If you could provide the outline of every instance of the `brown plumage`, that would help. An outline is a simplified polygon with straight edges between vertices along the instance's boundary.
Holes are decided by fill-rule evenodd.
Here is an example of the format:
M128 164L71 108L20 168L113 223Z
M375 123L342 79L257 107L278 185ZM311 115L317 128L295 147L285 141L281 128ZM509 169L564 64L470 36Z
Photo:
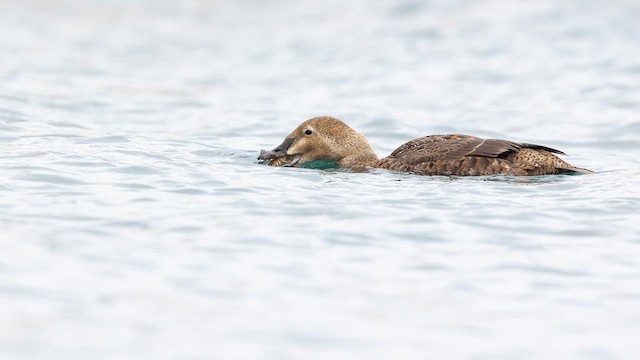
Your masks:
M572 166L554 154L565 154L558 150L538 145L493 139L484 139L472 136L456 134L426 136L412 140L400 146L389 156L379 160L371 148L366 138L339 120L331 117L324 116L310 119L304 122L289 135L282 144L271 151L261 151L259 159L268 161L271 166L298 166L318 160L336 163L339 167L354 168L377 168L428 175L447 175L472 176L498 174L525 176L568 173L592 173L592 171Z

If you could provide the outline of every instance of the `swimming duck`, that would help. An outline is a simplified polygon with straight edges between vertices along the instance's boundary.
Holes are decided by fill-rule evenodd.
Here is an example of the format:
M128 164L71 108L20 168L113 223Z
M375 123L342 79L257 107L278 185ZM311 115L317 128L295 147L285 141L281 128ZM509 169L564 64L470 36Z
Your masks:
M594 173L589 170L576 167L560 159L556 154L566 155L561 151L545 146L494 139L485 139L468 135L454 134L425 136L410 141L402 145L385 158L379 159L364 136L336 118L325 116L311 118L303 122L278 146L270 151L261 150L258 159L266 161L273 166L302 166L319 162L333 163L337 167L355 169L378 168L426 175L465 176L473 176L499 174L521 176L572 173Z

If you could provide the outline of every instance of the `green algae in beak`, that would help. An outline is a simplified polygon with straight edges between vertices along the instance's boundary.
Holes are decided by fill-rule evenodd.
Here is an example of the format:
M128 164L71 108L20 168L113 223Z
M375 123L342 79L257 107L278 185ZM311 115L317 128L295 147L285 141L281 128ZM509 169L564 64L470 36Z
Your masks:
M340 168L338 164L334 162L321 160L315 160L317 161L313 161L298 165L298 167L302 168L319 169L323 170L328 169L335 169Z

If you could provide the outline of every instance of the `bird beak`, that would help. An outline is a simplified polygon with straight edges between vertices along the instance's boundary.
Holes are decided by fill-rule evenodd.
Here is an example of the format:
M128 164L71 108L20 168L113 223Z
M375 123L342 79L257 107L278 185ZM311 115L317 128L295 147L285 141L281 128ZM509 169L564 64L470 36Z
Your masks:
M287 156L287 150L292 144L295 140L295 137L287 137L281 144L272 150L269 151L261 150L259 155L258 160L268 160L282 158Z

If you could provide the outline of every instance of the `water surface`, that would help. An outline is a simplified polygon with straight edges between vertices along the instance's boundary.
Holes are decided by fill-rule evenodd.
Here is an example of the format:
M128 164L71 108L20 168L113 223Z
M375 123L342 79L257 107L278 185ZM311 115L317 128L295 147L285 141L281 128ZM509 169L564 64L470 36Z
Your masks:
M635 359L639 353L632 339L640 337L640 51L640 7L631 1L428 1L309 2L209 1L31 1L4 1L0 5L0 170L0 357L11 359L542 359ZM339 117L367 136L381 157L416 136L452 132L538 143L570 153L568 162L600 172L591 176L446 178L375 171L368 173L276 168L256 164L257 151L275 146L303 119L326 114Z

